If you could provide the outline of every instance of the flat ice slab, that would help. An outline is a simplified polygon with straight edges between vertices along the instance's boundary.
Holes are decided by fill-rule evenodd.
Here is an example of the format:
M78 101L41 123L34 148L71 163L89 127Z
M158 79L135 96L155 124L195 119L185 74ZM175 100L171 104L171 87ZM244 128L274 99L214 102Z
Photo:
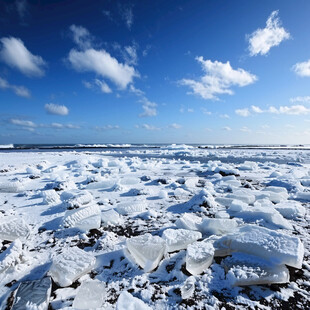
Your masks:
M255 256L242 253L233 253L231 257L228 257L223 260L222 263L227 273L226 278L230 281L233 286L238 286L253 285L266 284L268 285L276 283L285 283L289 282L289 271L285 265L275 265L264 259Z
M184 213L175 223L176 226L181 229L194 230L198 230L198 224L200 224L202 220L201 219L201 218L193 214L189 213Z
M4 272L5 271L12 266L17 264L21 260L22 252L22 245L21 240L17 239L13 242L12 242L8 248L0 254L0 273Z
M192 244L191 244L187 247L186 260L186 267L187 271L191 273L193 275L198 275L200 274L211 265L214 255L214 248L211 242L202 241L200 242L196 242Z
M166 242L166 247L168 252L172 252L177 251L182 249L186 249L187 246L201 238L202 238L202 234L200 232L183 229L166 229L163 233L162 237Z
M101 282L92 280L92 281L83 282L79 288L78 287L77 293L72 306L75 309L94 309L101 308L103 305L106 299L107 295L105 284Z
M4 216L0 218L0 239L9 241L13 241L18 238L22 239L26 239L29 236L30 232L30 228L26 222L21 217L15 216L10 216L6 217Z
M305 216L306 212L306 210L304 206L302 206L300 202L294 201L284 201L274 206L275 209L282 214L282 216L288 219L295 219L302 218Z
M96 229L100 228L101 222L101 213L100 209L98 205L92 205L87 207L71 210L66 211L66 212L63 219L63 227L66 228L77 228L83 231L87 231L91 229Z
M101 212L101 219L102 223L106 224L107 225L117 225L121 223L122 223L123 220L122 219L118 212L117 212L113 209L109 209L111 210L105 210Z
M51 277L45 277L45 278L38 280L26 282L22 282L19 286L16 292L11 310L23 310L27 309L36 310L48 310L49 301L52 287Z
M56 255L53 260L52 265L49 272L54 281L60 286L63 287L71 285L73 282L83 275L89 272L94 267L96 259L91 253L82 250L76 247L66 249L60 254Z
M261 257L277 265L283 265L285 264L297 268L301 268L304 254L304 247L299 238L295 237L276 231L253 225L248 225L239 229L234 233L224 236L215 242L215 247L218 248L226 249L231 252L243 252Z
M147 232L146 234L134 237L127 239L126 244L129 251L138 265L139 265L143 268L145 272L149 272L153 270L157 267L165 252L166 248L166 244L165 240L157 236L153 236Z
M68 197L64 202L67 208L79 208L84 206L92 202L93 198L92 194L86 190L84 190L80 192L76 191L68 192L62 194L62 198L64 196L68 196Z
M120 295L117 302L116 306L116 310L153 310L141 300L140 299L133 296L129 293L127 291L123 291Z
M212 218L207 218L202 221L202 223L198 225L198 230L204 234L210 234L221 235L233 232L237 228L238 224L237 224L236 220L232 219Z

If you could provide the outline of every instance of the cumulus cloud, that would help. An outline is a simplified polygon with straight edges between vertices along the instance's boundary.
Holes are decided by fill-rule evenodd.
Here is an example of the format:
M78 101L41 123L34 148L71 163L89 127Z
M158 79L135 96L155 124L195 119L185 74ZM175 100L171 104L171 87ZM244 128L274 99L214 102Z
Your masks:
M232 129L230 127L226 126L222 128L224 129L223 130L227 131L231 131Z
M277 46L283 41L290 38L290 34L281 26L281 22L278 16L278 11L273 11L268 18L266 23L266 27L262 29L258 29L251 34L248 39L249 41L249 51L251 56L255 56L259 54L266 55L272 47Z
M305 96L303 97L300 96L296 97L290 98L290 102L294 103L298 102L296 103L310 103L310 96Z
M32 54L25 46L22 40L18 38L10 37L4 37L0 39L2 44L2 48L0 52L0 59L8 65L13 68L17 69L27 76L34 77L40 77L45 74L44 69L46 63L41 56L37 56Z
M235 69L232 68L229 61L223 63L218 61L204 60L203 57L196 57L196 60L200 63L205 74L198 80L186 79L182 79L179 83L186 86L190 87L193 91L189 94L195 94L200 96L204 99L218 100L217 96L223 94L227 94L232 95L233 93L231 87L235 86L242 87L246 86L253 83L257 80L257 77L241 68Z
M235 110L235 113L240 116L244 117L248 117L250 114L250 112L248 108L243 108L245 109L239 109Z
M169 125L169 127L175 129L179 129L183 127L181 125L176 123L173 123Z
M281 106L278 108L271 106L268 110L269 113L278 114L297 115L306 115L310 113L310 108L306 108L305 106L301 105L295 105L291 106Z
M63 116L68 115L69 111L69 110L66 106L62 105L52 104L54 103L48 103L50 104L45 104L45 110L46 110L48 114L59 115Z
M81 49L86 49L91 47L92 39L92 37L90 33L87 29L82 26L78 26L73 24L69 28L71 32L73 40Z
M37 125L33 122L28 120L14 119L9 119L10 123L14 125L26 127L33 128L37 127Z
M157 104L155 103L150 101L146 98L145 97L140 101L143 102L142 109L143 107L143 113L139 114L139 117L149 117L156 116L157 114L157 108L156 110Z
M7 90L5 89L9 89L11 90L17 95L22 97L29 98L31 95L30 91L25 87L23 86L18 86L11 84L8 83L8 81L0 77L0 89Z
M149 131L157 131L161 129L152 125L147 124L143 124L142 126L141 124L141 128L145 129Z
M69 54L68 59L72 66L76 71L83 72L93 72L101 76L110 80L114 83L121 89L125 89L129 84L133 82L134 77L139 76L133 67L127 64L123 64L119 62L116 58L112 57L109 53L102 49L98 50L91 48L90 49L79 51L75 49L72 49Z
M310 77L310 58L308 61L297 63L292 67L292 70L298 75L302 77Z
M264 111L260 108L256 106L252 105L251 108L254 113L263 113Z

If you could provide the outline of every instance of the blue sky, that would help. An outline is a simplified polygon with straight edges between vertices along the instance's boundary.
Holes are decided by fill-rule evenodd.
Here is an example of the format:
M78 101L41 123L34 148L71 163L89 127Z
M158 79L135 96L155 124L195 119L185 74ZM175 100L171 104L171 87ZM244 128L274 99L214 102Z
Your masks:
M13 143L242 143L290 144L310 143L310 1L92 1L40 1L0 1L0 144Z

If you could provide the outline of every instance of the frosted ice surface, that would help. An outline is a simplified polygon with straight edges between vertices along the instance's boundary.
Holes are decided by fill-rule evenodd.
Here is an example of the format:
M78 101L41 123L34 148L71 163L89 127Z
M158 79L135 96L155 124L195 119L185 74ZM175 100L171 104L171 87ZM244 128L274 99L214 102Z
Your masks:
M116 208L116 211L121 214L124 215L135 213L138 213L145 212L147 207L147 203L144 201L138 201L138 200L136 201L126 202L118 204Z
M113 209L109 209L111 210L106 210L101 212L101 220L104 224L109 225L111 224L114 225L120 224L122 221L122 220L118 212L117 212Z
M225 211L218 211L215 215L214 214L215 218L228 219L230 218L230 215Z
M22 254L22 245L21 240L17 239L13 242L12 242L8 248L0 254L0 273L4 272L6 270L10 267L20 262Z
M91 193L86 190L84 190L79 192L77 191L72 191L71 193L72 197L68 198L65 202L67 208L78 208L88 204L93 201L93 197ZM68 195L70 193L69 191Z
M163 231L162 237L166 242L166 247L168 252L172 252L184 249L190 244L196 241L202 237L201 233L197 231L182 229L167 229Z
M64 249L61 254L57 254L54 258L49 273L53 279L59 286L63 287L71 285L73 282L83 275L91 271L95 264L96 260L94 256L90 252L86 252L76 247Z
M21 217L13 216L10 216L6 217L1 217L0 220L0 239L9 241L13 241L18 238L24 239L28 237L30 233L30 228L26 222Z
M126 244L129 251L132 256L138 265L139 265L143 268L145 272L149 272L153 270L157 267L165 252L166 248L166 242L161 238L157 236L153 236L147 232L146 234L134 237L127 239Z
M284 200L287 200L288 196L289 198L286 188L273 186L270 186L265 188L261 191L268 193L269 197L270 200L275 203L278 203Z
M46 190L41 192L41 196L43 197L43 203L46 204L57 204L61 203L60 197L57 192L53 189L49 190Z
M79 288L78 287L77 293L72 306L75 309L96 309L102 307L105 301L107 294L105 284L101 282L95 281L86 281L88 282L83 282Z
M192 244L191 244L187 247L186 260L186 267L187 271L191 273L192 275L196 275L200 274L211 265L214 255L214 248L211 242L203 241L200 242L198 241Z
M271 262L278 265L283 265L285 264L297 268L301 268L304 254L304 247L299 238L285 234L284 233L253 225L247 225L240 228L234 233L222 237L214 243L215 248L226 249L231 252L242 252L258 256L270 261Z
M183 287L182 285L181 290L181 295L182 299L186 299L190 298L194 294L195 288L195 284L196 280L194 276L191 276L185 280Z
M255 196L249 191L242 189L238 189L240 190L236 190L231 194L229 194L225 197L229 198L236 199L241 201L247 204L253 204L255 200Z
M274 208L284 216L285 218L290 219L295 219L302 218L305 216L306 212L306 210L304 206L302 206L300 202L294 201L285 201L278 204L274 205Z
M18 180L14 181L12 181L2 182L0 184L0 192L11 193L16 193L20 192L24 190L24 186L22 182Z
M86 189L91 189L112 190L116 187L117 181L117 180L116 180L111 179L102 181L98 182L95 182L91 183L86 186Z
M16 292L11 310L23 310L27 309L36 310L47 310L48 308L50 297L52 286L51 277L46 277L39 280L32 281L26 282L22 282L19 286Z
M298 193L297 191L296 198L301 200L310 201L310 191L304 192L299 191Z
M140 183L140 179L138 178L130 177L126 177L120 180L120 182L121 185L129 186L130 185L135 185L139 183Z
M198 230L198 229L197 225L201 223L202 219L199 217L191 213L184 213L175 223L175 225L179 228L181 228L191 230Z
M71 210L66 211L66 212L63 219L63 224L62 224L64 228L77 228L84 231L87 231L91 229L100 228L101 224L101 213L100 209L98 205L92 205L87 207Z
M141 300L133 296L129 293L127 291L123 291L120 295L117 302L116 306L116 310L153 310Z
M231 257L228 257L223 260L222 263L227 273L226 277L232 285L237 286L252 285L280 283L285 283L289 282L289 271L285 265L275 265L264 259L255 256L242 253L233 253Z
M235 199L235 200L232 201L228 209L228 211L233 212L238 212L246 210L248 208L248 204L247 204L244 202L240 200Z
M238 225L236 221L237 220L231 219L211 218L207 218L203 219L202 223L198 225L198 230L204 234L210 234L221 235L226 234L232 232L236 229Z

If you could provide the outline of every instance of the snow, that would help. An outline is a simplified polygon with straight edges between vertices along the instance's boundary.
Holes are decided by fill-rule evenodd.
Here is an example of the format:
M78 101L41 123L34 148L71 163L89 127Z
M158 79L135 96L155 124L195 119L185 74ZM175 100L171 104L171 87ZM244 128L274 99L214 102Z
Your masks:
M107 297L106 289L104 283L92 280L92 281L83 282L79 288L78 287L77 293L72 305L74 309L95 309L100 308L104 305L106 297Z
M133 257L135 261L140 267L144 269L145 272L150 272L155 269L158 265L164 254L166 249L166 244L165 240L157 236L153 236L149 233L128 239L127 238L126 244L128 249L130 253Z
M233 219L213 218L205 218L198 226L198 230L204 234L214 235L221 235L226 234L232 232L237 229L238 223Z
M168 252L172 252L184 249L190 244L196 241L202 237L201 233L197 231L193 231L184 229L165 229L163 233L162 237L166 242L166 248Z
M117 225L122 223L122 219L119 214L120 213L116 212L114 209L111 209L107 210L103 210L101 213L101 222L106 225Z
M41 196L43 197L43 203L48 205L49 204L57 204L61 203L61 200L59 194L53 189L49 190L46 190L41 192Z
M116 308L116 310L149 310L153 309L148 306L141 300L135 297L134 297L129 293L125 291L123 291L120 295L117 301Z
M6 217L0 217L0 239L11 241L13 241L18 238L22 239L26 239L29 236L30 232L30 228L23 218L15 216L8 216Z
M188 246L186 254L186 267L187 271L193 275L197 275L200 274L211 265L214 255L214 248L211 242L202 241L200 242L198 241Z
M76 247L68 248L63 250L61 254L57 254L53 259L52 265L49 271L50 276L51 276L55 283L62 287L68 286L72 284L76 280L83 275L91 271L95 264L96 260L94 256L90 253L88 253Z
M1 253L0 254L0 273L4 272L5 271L12 266L16 265L21 261L22 255L22 244L20 240L16 239L15 241L11 243L9 247Z

